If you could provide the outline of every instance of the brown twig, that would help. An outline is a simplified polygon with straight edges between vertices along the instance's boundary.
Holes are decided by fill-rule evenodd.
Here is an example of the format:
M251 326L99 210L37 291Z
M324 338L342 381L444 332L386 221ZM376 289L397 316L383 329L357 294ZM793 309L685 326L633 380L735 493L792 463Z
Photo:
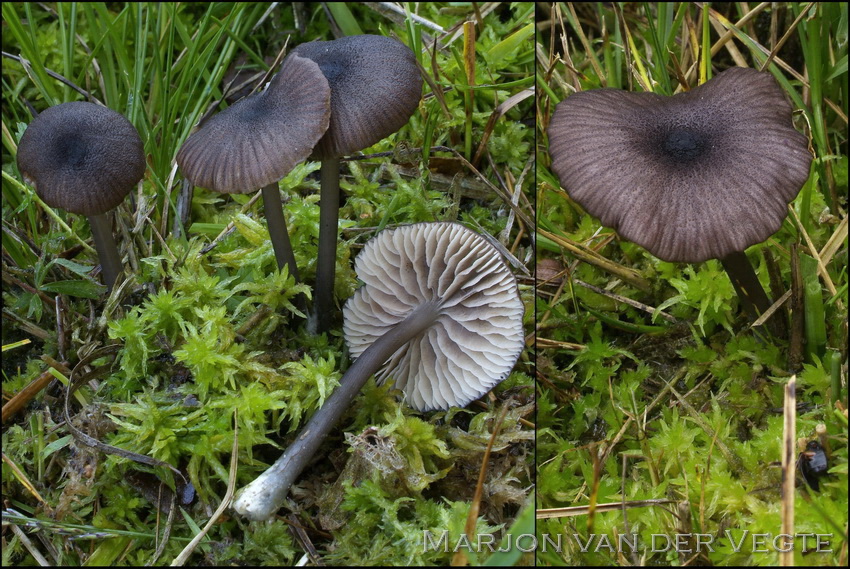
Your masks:
M238 424L236 410L234 410L234 421L233 442L227 490L221 503L204 527L181 552L172 562L170 566L181 566L185 564L189 557L207 534L212 527L224 513L229 506L235 492L238 457Z
M784 536L792 536L794 532L794 510L796 473L796 394L795 389L797 376L793 376L784 387L784 411L783 434L781 453L782 468L781 515L781 531ZM781 566L794 566L794 547L788 547L789 543L783 539L783 543L780 547L779 560Z
M663 499L651 499L647 500L639 500L624 502L615 502L599 504L596 505L596 511L601 513L620 510L624 508L631 508L654 507L673 503L677 502L675 500ZM590 508L587 504L580 506L576 506L546 509L538 509L536 512L536 519L547 519L569 517L574 517L588 514Z
M464 530L470 540L475 540L475 533L480 506L481 499L483 495L483 488L486 477L489 459L494 443L509 409L506 404L502 410L493 429L487 446L484 452L475 491L471 503ZM462 548L459 548L453 557L451 566L464 566L468 564L468 558Z
M14 416L40 393L54 378L50 370L46 370L17 393L7 402L2 406L2 424L6 424L6 422Z

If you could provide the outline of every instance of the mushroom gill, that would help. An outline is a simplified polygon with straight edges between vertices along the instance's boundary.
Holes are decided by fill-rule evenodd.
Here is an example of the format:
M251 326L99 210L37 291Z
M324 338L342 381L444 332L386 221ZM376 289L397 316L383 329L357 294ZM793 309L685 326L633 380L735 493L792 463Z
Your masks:
M410 406L421 411L465 405L487 392L510 373L524 344L522 325L523 306L519 298L515 279L497 252L484 238L459 224L451 223L420 223L382 232L368 243L355 260L355 270L363 285L344 306L344 334L352 356L355 360L378 338L387 333L424 304L433 308L433 323L408 341L389 358L376 375L380 383L392 378Z

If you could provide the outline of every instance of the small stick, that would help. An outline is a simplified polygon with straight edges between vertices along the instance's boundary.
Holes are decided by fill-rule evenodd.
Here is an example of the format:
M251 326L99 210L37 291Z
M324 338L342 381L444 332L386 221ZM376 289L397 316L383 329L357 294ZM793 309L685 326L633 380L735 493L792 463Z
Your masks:
M792 536L794 532L794 510L796 475L796 454L795 450L796 430L796 376L792 376L784 389L784 409L783 434L781 451L782 473L781 501L780 505L782 534L786 536ZM788 547L788 543L784 538L780 547L779 560L781 566L794 566L794 547Z
M653 315L657 312L659 316L674 324L680 322L676 318L662 311L657 311L657 308L652 307L631 299L606 290L578 279L572 279L576 284L619 302L627 304L633 307Z
M47 560L35 547L31 540L28 537L16 524L9 524L13 532L19 539L40 566L47 567L53 565L47 561Z
M232 450L228 484L226 492L222 502L203 528L181 552L172 562L170 566L180 566L184 565L201 541L207 534L212 527L224 513L233 498L235 488L238 459L238 424L235 410L234 413L234 425L233 436L234 440Z
M636 271L613 262L596 252L582 245L567 238L546 231L542 229L538 228L537 233L544 237L553 241L583 261L598 267L611 273L637 288L644 291L651 291L651 283L645 279Z
M6 424L9 419L15 415L26 405L52 381L54 377L49 370L43 372L3 405L2 410L2 424Z
M210 243L202 248L200 252L202 254L206 254L218 245L219 242L232 232L235 228L235 222L231 221L227 225ZM262 194L262 191L257 191L247 203L241 208L240 213L244 213L259 199Z

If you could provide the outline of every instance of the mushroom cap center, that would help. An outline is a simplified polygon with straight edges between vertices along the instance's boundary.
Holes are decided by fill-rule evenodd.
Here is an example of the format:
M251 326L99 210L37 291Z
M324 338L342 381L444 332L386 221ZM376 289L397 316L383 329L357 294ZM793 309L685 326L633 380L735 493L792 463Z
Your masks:
M703 154L706 144L706 138L705 133L694 130L684 127L674 127L666 132L663 137L662 146L664 152L668 158L675 162L684 163L690 162L698 158Z
M56 139L55 144L45 150L52 153L55 157L57 163L63 163L68 169L77 170L81 170L85 169L88 156L87 148L85 143L76 132L69 132L61 135Z

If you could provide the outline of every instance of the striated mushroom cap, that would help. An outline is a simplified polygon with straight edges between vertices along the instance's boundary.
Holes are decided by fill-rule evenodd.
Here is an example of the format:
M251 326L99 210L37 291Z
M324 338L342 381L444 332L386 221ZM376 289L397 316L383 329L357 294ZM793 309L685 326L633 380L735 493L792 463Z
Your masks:
M33 119L21 139L17 154L18 167L27 182L33 186L38 194L49 206L88 216L103 214L119 205L137 182L143 177L146 167L143 145L137 130L124 116L111 109L88 102L68 102L46 109Z
M605 225L614 228L623 238L636 242L661 259L669 261L694 262L723 257L763 241L780 228L790 203L808 178L811 160L806 137L792 128L792 109L780 87L770 74L737 67L726 70L708 82L685 93L667 97L651 93L633 93L610 88L579 92L566 98L557 107L548 130L552 168L571 197Z
M177 161L185 177L195 185L222 193L249 193L281 179L299 163L306 159L317 142L328 128L330 91L327 81L315 62L292 54L287 57L265 91L248 97L212 117L187 139L177 154Z
M396 39L375 35L347 36L333 41L318 41L301 44L291 54L311 59L317 63L330 84L331 94L331 116L329 128L314 150L313 157L320 160L338 157L364 149L395 132L405 125L418 106L421 97L422 81L413 52Z
M376 375L379 382L392 378L410 406L421 411L465 405L484 394L508 376L525 345L522 320L524 309L515 279L497 251L480 235L456 223L439 222L414 224L384 231L368 242L356 258L355 269L363 284L344 306L344 335L352 357L356 358L377 339L387 333L423 303L434 303L440 311L433 324L395 352Z

